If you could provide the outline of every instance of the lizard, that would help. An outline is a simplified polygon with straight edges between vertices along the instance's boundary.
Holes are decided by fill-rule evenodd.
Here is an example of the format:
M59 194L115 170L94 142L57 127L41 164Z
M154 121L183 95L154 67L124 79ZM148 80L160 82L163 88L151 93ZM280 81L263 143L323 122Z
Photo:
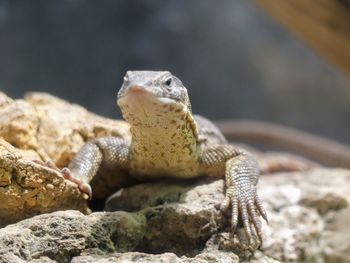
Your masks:
M86 143L73 159L67 168L61 170L65 178L76 183L81 191L91 198L92 190L89 184L100 168L104 166L112 166L128 170L131 176L145 180L163 177L190 178L207 175L217 178L225 177L226 192L224 201L221 206L221 210L225 212L231 205L231 227L234 234L240 218L250 243L253 242L253 231L262 244L262 232L259 214L267 221L267 215L257 194L256 187L260 173L256 159L250 152L228 143L225 137L229 139L244 139L270 142L290 148L306 150L306 154L310 156L333 165L349 165L350 148L323 138L314 136L284 127L258 122L220 122L214 124L205 118L192 113L191 105L186 88L178 78L166 71L128 71L117 97L117 102L121 109L125 120L131 125L132 141L115 137L100 137ZM294 170L304 169L305 165L287 156L287 159L273 157L272 164L265 164L265 171ZM333 152L324 151L325 147L334 148ZM57 169L49 160L48 166ZM320 156L323 152L327 153ZM275 168L271 169L269 165Z
M143 180L162 178L194 178L204 175L214 178L225 178L225 198L221 205L221 212L227 211L231 208L230 220L232 233L235 233L239 220L241 220L247 238L250 244L254 244L254 235L262 244L262 226L260 216L267 222L267 214L257 193L257 185L260 173L256 158L249 151L228 143L218 128L211 122L202 116L193 114L187 89L178 78L167 71L127 71L123 83L117 95L117 103L121 110L123 117L130 125L131 141L117 137L100 137L87 142L79 151L66 168L61 170L65 178L76 183L81 191L91 196L92 190L89 183L102 166L116 167L128 171L131 177Z

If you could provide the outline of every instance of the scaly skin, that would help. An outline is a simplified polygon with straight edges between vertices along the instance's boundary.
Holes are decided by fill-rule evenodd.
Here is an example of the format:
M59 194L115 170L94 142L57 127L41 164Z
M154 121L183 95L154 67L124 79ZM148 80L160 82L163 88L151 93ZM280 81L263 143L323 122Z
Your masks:
M64 172L66 177L78 183L81 189L91 195L91 190L88 184L97 172L101 165L105 165L127 169L133 177L142 179L163 177L190 178L205 174L214 177L225 177L226 187L226 195L222 208L232 207L232 228L234 232L240 216L249 242L254 243L253 232L257 234L258 238L262 242L260 215L267 221L266 213L257 195L256 188L259 176L259 169L256 161L250 153L227 143L220 131L209 121L203 117L192 115L190 103L186 89L178 78L165 71L158 72L150 71L129 71L124 78L124 82L118 94L118 102L125 120L131 125L132 142L120 138L106 137L96 139L87 143L78 153Z

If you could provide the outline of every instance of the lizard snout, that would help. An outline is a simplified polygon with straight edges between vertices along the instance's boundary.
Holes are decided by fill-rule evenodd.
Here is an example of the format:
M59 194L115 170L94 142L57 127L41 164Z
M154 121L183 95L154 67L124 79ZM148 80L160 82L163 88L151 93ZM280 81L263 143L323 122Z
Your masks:
M129 92L138 93L145 93L146 91L143 87L136 85L132 85L134 86L131 86L128 88Z

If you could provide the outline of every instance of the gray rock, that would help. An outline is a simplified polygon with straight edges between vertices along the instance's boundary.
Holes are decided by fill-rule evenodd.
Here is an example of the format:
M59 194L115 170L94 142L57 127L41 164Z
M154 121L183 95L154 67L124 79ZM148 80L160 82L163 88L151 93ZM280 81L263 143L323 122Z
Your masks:
M131 212L101 212L84 215L76 211L63 211L37 216L0 229L0 262L136 262L140 261L147 262L238 262L242 260L253 262L349 262L350 249L348 241L350 237L349 225L350 175L350 170L318 168L307 172L286 173L264 176L260 179L259 192L269 215L269 224L263 224L264 244L254 253L255 248L245 246L244 231L240 228L234 237L229 233L230 229L227 218L215 208L223 199L223 181L182 183L168 182L149 183L127 188L110 198L105 207L122 208Z
M325 252L324 250L326 261L327 263L346 262L350 262L350 210L350 206L349 208L344 209L338 213L331 213L328 215L326 228L322 235L325 245Z
M128 253L118 253L107 255L100 256L96 255L80 256L73 259L70 263L92 263L99 262L97 263L120 262L126 262L124 263L133 262L137 262L152 263L150 262L179 263L183 261L173 253L165 253L160 255L148 254L136 252L130 252Z
M123 212L107 213L96 213L86 216L79 212L70 210L71 211L61 211L37 216L6 227L0 230L0 262L24 262L45 257L49 258L58 262L68 262L74 257L89 249L94 251L94 253L108 253L116 251L127 251L135 249L142 239L144 234L145 220L141 215Z
M81 256L74 258L70 263L90 263L97 262L101 263L114 262L121 262L125 263L132 262L142 262L147 263L160 262L169 263L189 263L226 262L239 263L239 258L232 253L227 253L216 251L216 253L203 253L199 254L193 258L184 256L179 257L172 253L154 254L149 254L137 252L120 253L116 253L108 255L100 256L95 255Z

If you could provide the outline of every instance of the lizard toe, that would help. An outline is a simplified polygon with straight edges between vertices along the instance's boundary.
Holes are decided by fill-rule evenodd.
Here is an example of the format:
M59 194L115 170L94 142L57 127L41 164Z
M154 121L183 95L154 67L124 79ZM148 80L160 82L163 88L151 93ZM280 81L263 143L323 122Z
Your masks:
M248 210L250 218L254 226L254 228L260 242L261 245L263 240L262 235L262 225L258 215L255 208L254 203L251 199L248 203Z
M239 211L238 206L239 205L238 200L237 198L233 197L232 200L232 208L231 223L231 227L233 232L237 231L236 230L236 229L238 222Z
M241 215L242 220L244 229L246 236L249 241L250 244L254 243L254 241L251 229L251 225L249 216L248 212L247 203L244 201L243 201L239 203L239 208Z
M60 172L59 168L57 168L57 167L54 163L53 161L49 160L45 162L40 160L33 160L33 162L40 165L54 170Z
M64 167L61 171L62 175L63 173L64 178L78 185L79 190L87 195L87 199L91 200L92 198L92 190L91 186L80 179L79 179L75 177L74 176L70 170L71 169Z
M228 201L229 203L228 205L232 207L231 216L231 225L232 233L235 233L240 218L241 219L246 237L250 245L256 245L258 241L261 246L263 238L262 229L262 225L261 221L259 217L261 215L267 222L267 215L256 193L256 189L254 187L247 189L243 192L238 190L233 187L229 187L226 193L226 197L223 203L222 207L226 207Z
M256 194L255 193L255 197L254 199L256 208L257 208L260 214L266 222L268 225L268 219L266 211L263 206L261 201L258 195Z
M92 189L90 185L86 183L82 183L79 185L78 186L81 192L85 193L87 196L87 198L85 198L91 200L92 198Z

